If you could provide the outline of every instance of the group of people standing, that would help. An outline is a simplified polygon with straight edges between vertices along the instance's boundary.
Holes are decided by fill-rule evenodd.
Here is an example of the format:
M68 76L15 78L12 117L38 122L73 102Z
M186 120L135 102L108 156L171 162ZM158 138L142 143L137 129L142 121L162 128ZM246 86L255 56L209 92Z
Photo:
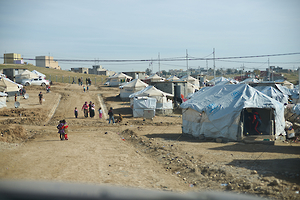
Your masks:
M90 101L89 105L88 102L85 102L82 107L82 109L84 113L84 117L87 118L90 114L90 116L92 119L95 115L95 104ZM99 117L101 120L102 116L102 111L101 106L98 110L99 114ZM75 116L77 119L78 115L78 111L76 106L75 108Z

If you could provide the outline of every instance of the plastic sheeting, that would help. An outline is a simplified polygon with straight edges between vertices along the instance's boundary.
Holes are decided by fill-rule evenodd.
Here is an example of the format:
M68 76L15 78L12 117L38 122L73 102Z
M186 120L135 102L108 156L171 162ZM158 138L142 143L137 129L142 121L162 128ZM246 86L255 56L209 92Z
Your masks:
M155 113L156 105L156 100L155 98L139 97L135 97L137 98L133 98L133 106L132 104L133 112L133 117L143 117L144 113L144 110L150 110L150 109L154 110L154 114Z
M300 115L300 104L296 104L293 108L292 110L293 112L294 113L298 115Z
M195 93L192 98L180 105L183 109L182 124L182 129L183 133L191 134L196 137L203 135L206 137L212 137L214 138L221 137L236 141L239 133L239 124L241 112L244 108L273 108L275 116L275 137L281 134L285 135L284 126L285 126L284 113L284 108L283 104L265 95L248 85L244 84L237 84L235 85L223 85L211 87L210 89L200 92Z
M271 86L258 86L254 88L266 95L284 104L284 103L288 103L288 96L282 93L278 90Z

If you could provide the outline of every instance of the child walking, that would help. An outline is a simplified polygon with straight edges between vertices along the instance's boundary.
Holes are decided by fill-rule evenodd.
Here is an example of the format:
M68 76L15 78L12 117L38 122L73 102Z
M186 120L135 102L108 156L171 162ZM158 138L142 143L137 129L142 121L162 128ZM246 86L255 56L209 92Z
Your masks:
M62 140L66 139L64 140L68 140L68 137L66 132L67 132L68 125L66 125L66 121L64 120L60 120L59 125L57 127L58 130L59 128L58 132L60 135L60 139Z
M101 107L98 109L99 114L99 118L102 119L102 112L103 114Z
M78 111L77 107L75 107L74 114L75 114L75 118L78 118Z

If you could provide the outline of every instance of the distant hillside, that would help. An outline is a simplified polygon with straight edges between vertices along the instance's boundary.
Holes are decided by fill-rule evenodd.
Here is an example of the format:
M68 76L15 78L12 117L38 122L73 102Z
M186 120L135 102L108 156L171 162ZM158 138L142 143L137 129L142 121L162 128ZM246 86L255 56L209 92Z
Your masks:
M103 84L108 76L101 75L87 74L71 72L71 71L60 70L48 68L40 67L35 66L31 64L26 65L18 64L0 64L0 70L7 68L25 68L31 71L35 70L46 75L46 79L48 79L54 82L60 82L69 83L69 76L70 78L70 83L72 83L74 76L74 78L77 84L77 80L79 77L83 77L83 83L85 83L86 78L90 78L92 82L93 85L96 77L96 84Z

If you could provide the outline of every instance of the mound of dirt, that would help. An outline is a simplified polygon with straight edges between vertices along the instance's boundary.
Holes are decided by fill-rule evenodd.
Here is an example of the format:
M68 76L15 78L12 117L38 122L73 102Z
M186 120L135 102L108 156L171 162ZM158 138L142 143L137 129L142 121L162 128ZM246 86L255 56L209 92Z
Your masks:
M4 142L13 143L25 141L27 138L27 134L25 129L21 126L16 126L14 127L4 127L0 128L1 135L0 140L0 141Z
M5 109L7 108L0 110L0 116L6 117L10 118L0 122L0 124L6 125L9 124L24 124L39 125L44 122L47 117L47 115L48 111L43 109L26 109L22 108L10 109Z

